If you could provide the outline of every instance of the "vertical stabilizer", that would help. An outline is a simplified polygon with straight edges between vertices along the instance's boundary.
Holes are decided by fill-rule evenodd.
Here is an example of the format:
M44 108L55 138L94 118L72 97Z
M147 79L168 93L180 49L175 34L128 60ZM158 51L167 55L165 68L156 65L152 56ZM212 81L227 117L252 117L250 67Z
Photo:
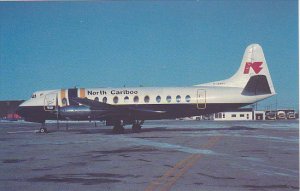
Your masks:
M240 66L236 73L231 77L229 79L203 84L197 85L200 86L209 86L230 87L236 87L245 88L249 81L251 77L258 76L265 76L266 81L269 87L270 91L271 94L275 94L275 90L273 84L269 71L266 60L265 59L263 51L260 45L258 44L250 44L246 49ZM260 83L260 80L256 80L257 83Z

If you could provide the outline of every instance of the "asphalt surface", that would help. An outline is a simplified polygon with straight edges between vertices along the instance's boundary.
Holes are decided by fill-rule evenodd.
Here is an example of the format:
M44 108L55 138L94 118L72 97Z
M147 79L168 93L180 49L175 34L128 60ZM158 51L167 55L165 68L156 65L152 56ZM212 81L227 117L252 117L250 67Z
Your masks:
M69 123L69 131L65 130L66 124L61 123L58 131L55 123L47 124L50 133L44 134L34 132L39 129L39 125L30 123L4 122L0 123L0 190L73 190L143 190L147 191L156 190L214 190L299 190L299 121L225 122L201 121L177 121L154 121L145 123L140 133L132 133L130 127L126 127L125 134L112 134L111 127L106 127L99 122L95 128L93 123Z

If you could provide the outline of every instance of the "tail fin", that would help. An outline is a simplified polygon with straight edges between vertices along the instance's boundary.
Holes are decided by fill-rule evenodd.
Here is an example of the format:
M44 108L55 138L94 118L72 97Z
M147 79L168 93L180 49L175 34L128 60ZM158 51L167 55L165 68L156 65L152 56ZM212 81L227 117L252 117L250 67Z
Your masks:
M197 85L200 86L208 86L231 87L237 87L244 88L243 93L248 94L252 94L256 95L263 94L275 94L275 90L273 84L268 68L264 55L262 48L259 44L250 44L246 49L240 67L236 73L228 79L204 84Z

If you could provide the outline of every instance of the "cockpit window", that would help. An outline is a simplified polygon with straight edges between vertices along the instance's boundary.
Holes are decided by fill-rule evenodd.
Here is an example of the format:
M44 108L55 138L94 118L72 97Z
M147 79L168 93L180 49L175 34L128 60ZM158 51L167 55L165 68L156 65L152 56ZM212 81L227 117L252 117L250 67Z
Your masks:
M36 94L34 94L30 97L32 98L36 98Z

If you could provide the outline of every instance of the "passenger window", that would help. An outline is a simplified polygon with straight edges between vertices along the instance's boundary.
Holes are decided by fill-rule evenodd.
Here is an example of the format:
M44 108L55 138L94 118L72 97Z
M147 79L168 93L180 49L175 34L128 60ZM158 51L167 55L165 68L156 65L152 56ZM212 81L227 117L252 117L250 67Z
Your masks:
M144 98L144 102L147 103L149 103L150 99L149 96L145 96Z
M166 99L166 100L169 104L171 101L171 96L167 96Z
M96 96L94 100L96 101L99 101L99 98L97 97Z
M161 99L160 95L159 97L158 95L156 98L157 103L160 103Z
M138 103L139 102L139 98L140 97L136 96L134 98L134 103Z
M62 105L65 106L67 105L67 100L68 99L64 98L62 100Z
M113 99L114 104L115 103L118 103L118 97L116 95Z
M176 102L180 103L179 102L181 101L181 97L182 96L178 95L176 97Z
M191 98L188 94L185 98L186 102L190 102L191 100Z
M124 102L127 103L129 101L129 97L127 96L124 97Z
M102 101L103 103L107 103L107 97L103 97Z

